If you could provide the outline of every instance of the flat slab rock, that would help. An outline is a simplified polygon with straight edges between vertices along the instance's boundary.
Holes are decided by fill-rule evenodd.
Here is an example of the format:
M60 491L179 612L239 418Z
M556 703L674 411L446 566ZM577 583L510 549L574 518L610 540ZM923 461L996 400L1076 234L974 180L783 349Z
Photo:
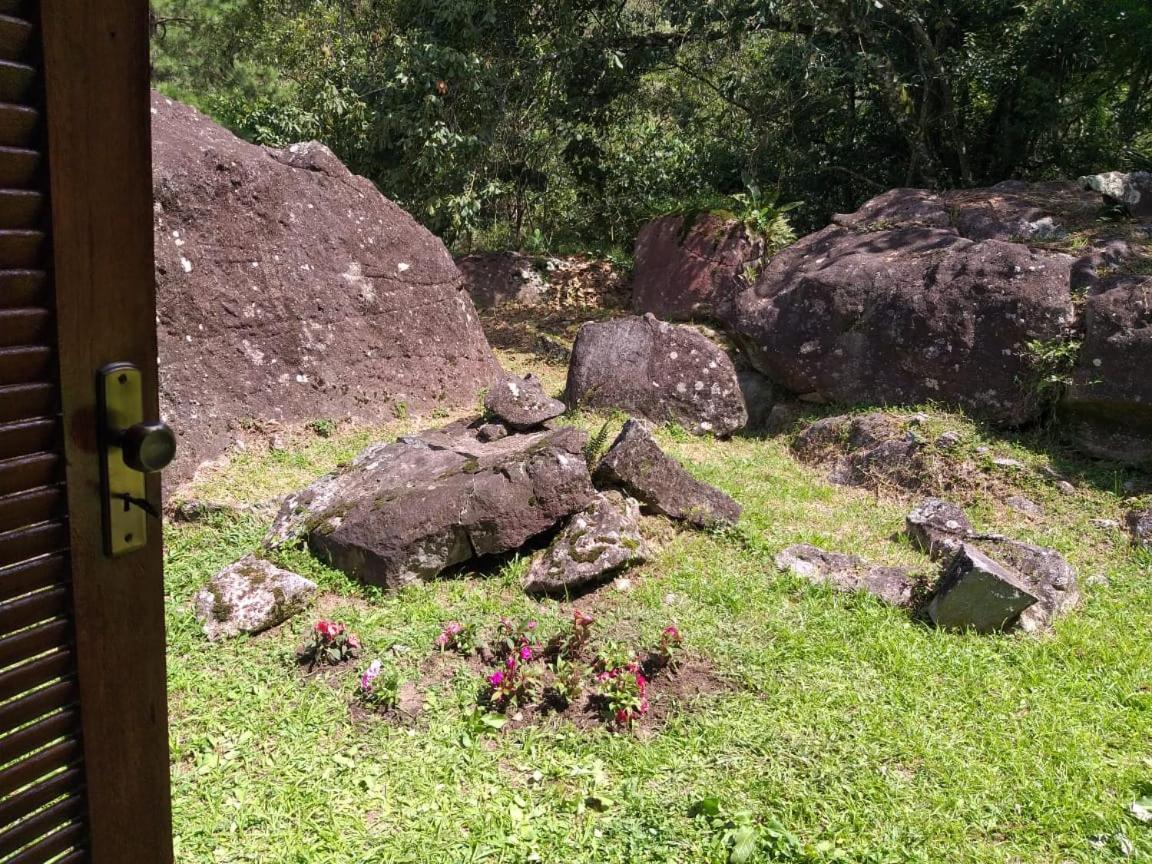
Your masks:
M246 634L256 634L281 624L306 608L317 592L316 584L292 572L278 568L266 560L250 555L224 568L194 597L194 612L208 638L214 641Z
M964 544L945 573L928 608L929 616L938 627L949 630L970 631L985 634L1007 631L1024 611L1037 603L1039 598L1031 592L1021 575L1017 571L994 560L972 545Z
M264 543L273 547L302 537L317 556L361 582L388 588L435 577L448 568L479 557L511 551L586 507L595 498L583 452L587 435L573 427L509 437L489 442L480 441L475 430L458 424L391 443L370 446L348 467L287 498Z
M778 569L790 572L815 584L828 585L838 590L849 593L864 591L893 606L908 607L912 604L915 581L907 570L901 568L870 565L858 557L840 553L829 552L810 545L801 544L787 548L776 556L775 563Z
M704 335L691 327L669 324L649 315L583 325L573 347L565 397L571 406L623 410L657 423L676 422L694 434L728 436L747 425L748 415L736 369L726 352Z
M951 533L947 542L957 544L955 553L948 557L948 567L936 587L929 608L930 617L939 625L951 629L972 629L982 633L1017 629L1034 634L1050 629L1055 620L1076 608L1081 599L1074 568L1056 550L998 536L974 534L969 531ZM1003 599L1018 589L1032 599L1019 609ZM957 569L978 569L978 574L958 574ZM974 563L963 561L976 553L980 556ZM960 592L954 597L947 596L954 591ZM984 565L991 561L992 569ZM1009 587L998 586L998 581Z
M530 374L523 378L509 375L502 378L492 386L485 399L485 411L511 429L519 431L528 431L563 414L567 408L563 402L550 397L544 392L542 384L536 376Z
M676 461L664 453L643 423L633 418L625 424L621 432L594 472L594 478L599 488L617 488L637 499L653 512L703 528L736 524L743 510L740 505L720 490L696 480Z
M524 581L524 591L533 594L560 594L578 590L597 583L613 573L647 559L648 551L640 532L640 503L615 491L609 491L598 495L589 506L572 517L547 550L534 561Z

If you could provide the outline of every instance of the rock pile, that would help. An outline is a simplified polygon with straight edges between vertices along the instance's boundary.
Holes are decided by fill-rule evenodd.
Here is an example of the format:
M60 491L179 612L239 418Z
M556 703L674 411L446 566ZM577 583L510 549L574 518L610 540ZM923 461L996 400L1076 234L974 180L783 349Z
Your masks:
M733 523L740 517L740 506L718 490L696 481L661 450L642 423L630 421L593 473L584 454L588 436L573 427L529 428L486 440L481 433L492 424L463 422L367 448L349 465L286 498L263 543L267 553L301 540L321 559L361 582L388 588L437 577L457 564L524 548L529 542L554 535L528 571L523 588L533 594L567 594L597 585L612 574L645 561L650 553L639 528L642 509L703 528ZM252 557L223 570L196 601L214 637L266 629L298 610L310 584Z
M1017 629L1036 634L1050 628L1054 620L1075 608L1081 600L1074 569L1057 551L998 536L975 533L965 512L953 503L931 497L918 504L906 518L905 532L914 546L944 566L940 576L927 595L926 615L942 629L988 633ZM818 584L830 584L842 591L867 591L893 606L912 607L918 580L906 569L869 565L859 558L804 545L787 548L776 557L776 566Z
M770 397L852 405L946 403L1001 426L1019 426L1036 420L1062 388L1061 414L1072 440L1088 454L1138 464L1152 457L1152 382L1138 371L1152 366L1152 307L1147 262L1152 256L1152 229L1119 228L1079 249L1067 242L1073 231L1098 230L1101 200L1124 206L1135 219L1152 219L1152 175L1140 172L1083 178L1081 184L1005 182L992 187L936 194L922 189L893 189L763 262L757 243L734 218L711 218L690 225L670 216L643 229L637 244L634 307L670 319L718 320L770 385ZM768 413L748 405L750 415ZM1053 380L1070 386L1052 389Z

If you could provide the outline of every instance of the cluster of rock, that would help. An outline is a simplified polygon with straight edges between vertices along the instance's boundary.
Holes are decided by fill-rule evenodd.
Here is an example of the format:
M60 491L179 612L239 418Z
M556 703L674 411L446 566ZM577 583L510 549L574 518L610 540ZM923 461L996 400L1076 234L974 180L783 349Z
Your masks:
M733 217L700 220L687 227L681 217L668 217L648 226L638 238L634 309L672 320L711 320L721 324L756 371L763 374L779 393L814 402L885 405L937 402L960 407L976 417L1011 427L1034 421L1050 404L1052 376L1068 384L1059 407L1071 436L1087 453L1134 463L1152 458L1152 378L1138 371L1152 366L1152 303L1146 266L1136 266L1152 252L1152 244L1115 238L1095 242L1073 255L1051 249L1074 225L1095 223L1102 195L1127 207L1135 218L1146 218L1152 197L1150 174L1085 177L1080 185L1008 182L992 187L939 194L917 189L895 189L867 202L855 213L835 216L831 225L796 242L759 267L756 245Z
M1070 564L1056 551L995 535L975 533L963 509L941 499L927 499L917 506L906 518L905 530L912 544L943 566L939 578L923 598L918 598L918 580L906 569L871 565L857 557L824 551L808 545L790 547L776 557L777 567L818 584L827 584L842 591L866 591L894 606L913 608L920 606L933 623L942 629L991 633L1017 629L1033 634L1049 628L1055 619L1075 608L1080 599L1075 573Z
M531 565L523 587L532 594L564 594L594 586L618 571L648 559L648 548L639 530L642 510L704 529L732 523L740 518L741 507L721 492L697 481L663 451L640 421L630 420L596 467L590 470L585 453L588 435L575 428L554 424L554 407L541 410L534 426L525 419L525 411L548 402L524 393L535 389L527 382L508 379L500 394L489 394L489 407L504 406L485 420L464 422L367 448L351 464L286 498L264 541L265 555L290 543L303 542L322 560L360 582L391 589L422 580L432 580L459 564L519 550L540 538L552 539ZM196 611L210 636L260 631L281 622L299 607L281 599L267 569L257 569L249 559L222 572L205 591ZM247 594L241 583L252 575Z

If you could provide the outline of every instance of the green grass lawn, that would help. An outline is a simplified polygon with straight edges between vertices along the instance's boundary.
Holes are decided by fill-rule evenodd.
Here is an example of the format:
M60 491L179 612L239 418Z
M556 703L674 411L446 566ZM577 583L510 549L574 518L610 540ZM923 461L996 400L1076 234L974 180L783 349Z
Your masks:
M1078 569L1086 603L1045 638L968 636L940 633L868 597L835 594L776 572L772 557L787 544L806 542L931 574L933 565L898 537L910 501L839 488L790 456L785 438L694 441L666 429L660 441L699 477L726 490L746 507L740 530L724 535L679 533L658 519L645 526L660 544L655 560L633 572L630 592L608 586L574 604L530 601L519 589L527 558L382 596L357 587L296 551L280 561L319 581L326 593L315 610L261 637L209 645L191 614L191 596L218 568L257 547L269 517L225 512L166 531L172 764L177 860L186 864L401 864L405 862L727 862L734 846L727 825L747 824L755 861L1068 862L1152 860L1152 829L1128 815L1130 802L1152 793L1152 561L1091 520L1121 518L1123 475L1026 444L983 439L983 443L1028 465L1013 483L1046 509L1043 518L1027 518L1004 506L1001 496L961 495L978 527L1049 545L1064 553ZM679 626L691 653L707 660L730 685L723 693L679 706L665 725L636 734L581 730L562 721L483 734L473 712L479 680L447 665L412 723L354 719L349 709L355 677L301 679L292 657L318 613L345 621L366 641L365 661L388 654L415 681L444 622L454 620L490 629L501 615L537 617L547 629L569 617L574 606L594 612L602 629L652 643L669 622ZM330 438L301 436L287 452L244 452L192 494L200 498L261 501L293 489L355 454L374 434L339 430ZM1063 495L1038 468L1051 461L1078 483L1078 495ZM719 798L720 818L694 818L694 803ZM965 425L973 445L982 433Z

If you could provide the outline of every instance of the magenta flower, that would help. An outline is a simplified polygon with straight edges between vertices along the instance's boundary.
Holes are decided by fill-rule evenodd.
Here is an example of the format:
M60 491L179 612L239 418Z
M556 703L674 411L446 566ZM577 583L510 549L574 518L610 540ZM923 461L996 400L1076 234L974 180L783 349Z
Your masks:
M378 659L371 664L361 677L360 682L361 689L366 692L370 692L373 688L373 682L381 674L382 668L382 662Z
M498 671L488 677L488 683L494 688L499 688L502 684L504 680L504 672Z
M519 654L521 660L527 662L532 660L533 656L532 650L527 644L521 647Z

